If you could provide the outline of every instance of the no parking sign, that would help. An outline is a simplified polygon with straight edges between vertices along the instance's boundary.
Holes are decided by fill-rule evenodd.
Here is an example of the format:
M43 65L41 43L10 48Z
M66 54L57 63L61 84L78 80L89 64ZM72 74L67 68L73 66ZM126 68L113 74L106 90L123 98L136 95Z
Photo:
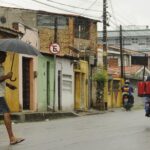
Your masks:
M60 48L59 44L55 43L54 43L50 45L49 49L51 53L56 54L60 52Z

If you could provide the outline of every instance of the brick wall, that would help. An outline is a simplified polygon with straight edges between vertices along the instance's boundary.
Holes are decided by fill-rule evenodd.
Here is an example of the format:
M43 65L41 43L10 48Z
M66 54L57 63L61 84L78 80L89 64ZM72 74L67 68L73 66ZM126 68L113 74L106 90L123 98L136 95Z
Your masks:
M116 58L109 58L108 63L109 67L118 67L118 59Z
M92 23L94 22L91 23L90 32L90 38L89 40L74 38L74 19L75 18L71 17L69 19L69 26L64 29L58 29L57 34L57 39L61 49L61 53L60 51L59 55L63 55L65 54L70 55L74 55L77 53L73 51L67 46L71 46L75 48L76 49L83 50L84 48L89 50L94 51L96 52L97 42L97 31L96 24ZM49 51L49 46L54 40L54 29L52 29L45 27L40 27L39 30L40 44L40 48L43 52L47 53L51 53Z
M30 27L37 28L38 28L39 32L40 49L45 52L47 53L51 53L49 51L49 45L53 42L54 38L54 29L52 29L45 27L37 27L37 12L35 11L25 10L9 8L2 8L1 6L0 13L0 17L4 16L6 19L6 23L4 23L0 22L0 26L2 26L12 28L13 23L15 22L19 22L24 24ZM90 31L90 36L89 40L80 39L74 38L74 18L76 17L69 17L68 24L65 29L59 29L58 32L58 43L59 43L61 48L61 52L60 55L66 54L69 55L73 55L71 56L77 55L77 52L74 51L69 48L68 47L68 46L72 46L73 48L82 50L83 48L87 49L91 51L95 51L96 53L97 41L97 26L95 21L91 20L90 21L90 28L89 33Z

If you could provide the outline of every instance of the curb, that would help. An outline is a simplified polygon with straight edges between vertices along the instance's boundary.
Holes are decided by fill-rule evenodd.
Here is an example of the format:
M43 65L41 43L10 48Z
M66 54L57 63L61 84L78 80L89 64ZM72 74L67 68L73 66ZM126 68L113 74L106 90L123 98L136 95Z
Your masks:
M12 122L16 123L33 122L39 121L52 120L66 118L80 117L85 116L95 115L104 114L108 112L108 113L110 112L114 112L118 110L121 110L121 108L110 108L110 109L103 111L99 111L95 110L91 111L69 112L25 112L15 113L11 113ZM131 109L134 110L144 109L143 106L144 105L137 105L139 106L135 106ZM0 114L0 125L3 120L3 115Z
M77 115L73 112L39 112L41 113L37 112L33 112L35 113L11 113L11 117L13 122L19 123L20 121L20 123L27 122L33 122L40 121L51 120L64 118L77 117ZM3 115L0 115L0 121L3 120Z

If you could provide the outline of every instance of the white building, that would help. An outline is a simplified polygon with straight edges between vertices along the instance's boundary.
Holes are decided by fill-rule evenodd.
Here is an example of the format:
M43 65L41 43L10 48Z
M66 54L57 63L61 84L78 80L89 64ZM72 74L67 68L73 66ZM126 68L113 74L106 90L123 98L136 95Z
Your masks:
M122 28L123 43L123 47L127 49L141 51L150 51L150 28L147 26L127 26L123 27ZM119 46L120 44L120 39L119 41L120 34L120 30L118 29L110 31L107 32L108 40L108 45L111 46ZM103 33L104 32L100 31L98 33L98 43L102 43Z
M124 26L126 27L122 27L122 30L123 48L132 50L142 52L142 54L138 53L134 54L132 54L131 59L131 64L136 65L144 65L148 66L149 69L150 67L150 57L147 57L148 56L150 56L150 28L147 26ZM118 29L114 30L112 30L107 32L107 42L108 46L114 46L119 48L120 46L120 30ZM101 44L102 44L103 34L102 30L101 32L100 30L98 33L98 43ZM147 54L149 54L145 57L143 54Z

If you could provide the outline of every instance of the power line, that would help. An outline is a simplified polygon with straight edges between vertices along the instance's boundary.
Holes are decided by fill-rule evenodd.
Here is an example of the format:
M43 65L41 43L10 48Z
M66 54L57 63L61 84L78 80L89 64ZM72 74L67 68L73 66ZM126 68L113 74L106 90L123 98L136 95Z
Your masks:
M72 7L72 8L76 8L84 10L87 10L87 8L79 7L75 6L62 3L53 1L54 0L47 0L47 1L58 4L65 6ZM100 12L99 10L89 9L88 8L89 11ZM102 11L101 10L101 12L102 12Z
M112 12L113 15L114 13L114 20L116 21L116 25L117 23L118 25L117 20L115 16L115 13L113 7L112 2L113 1L109 0L111 6Z
M95 0L84 12L79 15L83 15L85 11L89 10L97 1L98 0Z
M113 1L109 0L111 6L111 10L112 14L111 14L114 21L113 22L117 22L115 23L114 23L118 29L119 25L117 24L121 24L125 26L130 24L134 24L132 22L127 19L123 16L121 16L121 15L117 13L117 18L116 15L116 10L115 12L112 4L112 2ZM112 21L111 21L111 22L112 22Z
M33 1L41 4L47 6L55 8L59 10L65 11L71 13L78 14L80 17L80 14L70 10L65 9L55 6L48 4L46 4L37 0L31 0ZM98 20L100 19L94 16L85 14L83 17L88 17L88 18L92 17L94 19Z

